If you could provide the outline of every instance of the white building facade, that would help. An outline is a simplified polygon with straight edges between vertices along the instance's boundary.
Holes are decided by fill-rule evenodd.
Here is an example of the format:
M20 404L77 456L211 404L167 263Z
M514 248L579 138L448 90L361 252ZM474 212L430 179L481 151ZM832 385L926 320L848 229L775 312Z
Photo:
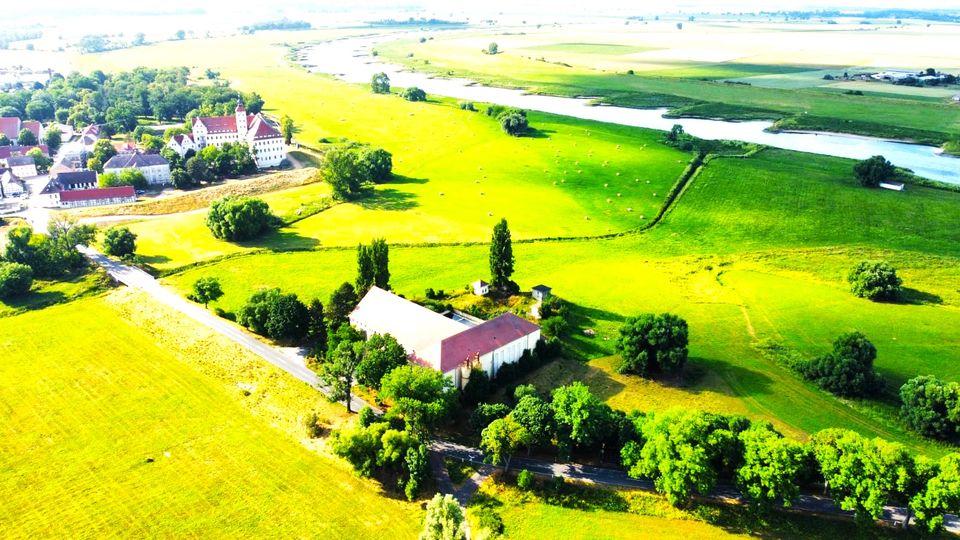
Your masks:
M192 129L192 142L198 150L210 145L220 148L226 143L246 143L254 156L258 169L279 166L286 158L286 148L281 131L260 113L248 116L242 104L238 103L233 117L199 117L194 119ZM175 144L182 147L183 143L182 139Z
M103 167L104 173L120 173L128 169L135 169L142 172L149 185L162 185L169 184L171 180L171 174L169 162L161 156L156 154L143 154L138 152L120 154L111 157Z

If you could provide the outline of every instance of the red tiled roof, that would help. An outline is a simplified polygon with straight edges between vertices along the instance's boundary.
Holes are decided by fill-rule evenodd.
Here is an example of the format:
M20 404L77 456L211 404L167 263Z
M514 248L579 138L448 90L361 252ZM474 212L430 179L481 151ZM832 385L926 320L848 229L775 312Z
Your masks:
M258 139L277 138L282 136L279 131L262 118L258 118L256 124L256 130L254 134L254 139Z
M44 155L49 157L49 150L47 145L39 145L37 146L0 146L0 159L4 159L9 157L16 153L22 155L26 155L31 150L38 147Z
M193 121L202 123L207 129L209 133L233 133L237 132L236 120L236 116L225 116L221 117L198 117ZM248 115L247 120L248 127L253 123L255 115Z
M21 123L21 129L27 129L33 133L39 141L41 134L41 126L40 122L33 120L28 120Z
M21 123L19 118L15 117L0 117L0 133L5 135L12 140L17 139Z
M112 187L108 188L65 191L60 192L60 200L63 202L72 202L90 200L97 200L124 197L135 197L135 189L131 186L122 186L118 187Z
M172 139L178 144L183 144L183 141L187 139L193 141L193 135L191 134L176 134L178 135L174 135Z
M486 354L539 330L538 326L511 313L506 313L441 341L441 354L440 371L445 373L459 366L465 362Z

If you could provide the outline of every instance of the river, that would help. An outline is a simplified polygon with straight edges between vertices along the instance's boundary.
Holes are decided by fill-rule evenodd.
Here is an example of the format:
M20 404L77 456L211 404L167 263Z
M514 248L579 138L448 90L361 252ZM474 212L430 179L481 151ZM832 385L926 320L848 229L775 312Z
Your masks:
M700 119L671 119L662 117L667 109L637 109L613 106L593 106L590 99L529 94L520 90L485 86L463 79L435 77L382 62L369 53L377 43L398 38L394 35L343 39L311 46L301 51L301 61L310 71L332 75L345 82L368 83L374 73L383 72L389 76L392 85L399 87L417 86L428 93L465 100L490 103L610 123L669 131L674 124L681 124L687 133L705 139L737 140L790 150L854 159L863 159L875 155L883 155L897 166L910 169L924 178L960 185L960 159L938 154L939 148L847 134L782 132L774 134L765 130L773 124L768 121L752 121L736 122Z

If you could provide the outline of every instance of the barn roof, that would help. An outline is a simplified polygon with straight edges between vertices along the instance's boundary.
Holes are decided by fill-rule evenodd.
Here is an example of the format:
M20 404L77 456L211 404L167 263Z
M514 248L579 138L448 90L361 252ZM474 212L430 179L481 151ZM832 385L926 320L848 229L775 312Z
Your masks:
M109 159L103 166L104 170L113 169L139 168L143 167L165 165L169 165L169 161L157 154L143 154L136 151L131 153L124 153L118 154Z
M507 345L519 339L527 336L539 330L539 326L508 312L490 320L442 340L441 345L441 352L440 371L445 373L458 367L463 364Z
M99 200L123 197L135 197L135 189L131 186L121 186L117 187L68 191L60 192L60 202L73 202L91 200Z

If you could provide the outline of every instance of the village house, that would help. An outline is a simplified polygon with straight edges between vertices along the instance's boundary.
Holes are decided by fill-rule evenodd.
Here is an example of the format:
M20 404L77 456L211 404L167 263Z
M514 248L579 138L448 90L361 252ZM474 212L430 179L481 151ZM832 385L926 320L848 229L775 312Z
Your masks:
M0 159L0 164L11 170L14 175L20 178L29 178L37 176L37 171L34 158L29 156L13 156L5 159Z
M30 146L22 146L16 145L4 146L0 146L0 160L19 155L20 156L24 156L33 149L39 149L43 155L49 157L49 149L47 145L40 144L42 145Z
M11 142L15 142L18 138L21 127L21 120L17 117L0 117L0 134L5 135Z
M503 365L517 362L525 351L533 351L540 339L540 327L511 313L505 313L493 319L476 324L467 318L449 318L377 287L372 287L349 317L351 324L369 336L375 334L390 334L403 346L412 362L437 370L453 381L455 387L462 388L468 382L471 370L475 368L485 371L492 379Z
M286 149L283 137L278 128L260 113L248 116L242 103L238 102L234 116L218 117L198 117L194 119L192 127L192 139L198 150L210 145L220 148L225 144L238 142L247 144L253 154L258 168L264 168L278 166L286 159ZM183 138L178 144L183 144Z
M167 146L176 152L181 158L186 157L187 152L193 150L195 153L198 149L194 141L192 134L179 134L174 136L168 141Z
M128 169L136 169L141 171L149 184L154 185L163 185L171 182L171 174L169 162L161 156L156 154L145 154L135 151L136 152L118 154L109 159L103 166L104 173L119 173Z
M25 192L22 180L18 177L9 169L0 169L0 198L16 198L21 196Z
M482 280L478 280L470 284L472 288L474 294L478 296L486 296L489 292L489 284Z
M39 121L33 120L30 120L21 122L21 130L26 129L33 133L36 138L38 142L42 140L44 134L44 130L42 125Z
M108 188L65 191L57 192L56 199L60 208L75 208L127 203L132 203L136 201L135 189L131 186L121 186Z
M84 151L92 151L96 143L100 138L100 128L96 125L90 125L83 128L80 134L79 142Z

